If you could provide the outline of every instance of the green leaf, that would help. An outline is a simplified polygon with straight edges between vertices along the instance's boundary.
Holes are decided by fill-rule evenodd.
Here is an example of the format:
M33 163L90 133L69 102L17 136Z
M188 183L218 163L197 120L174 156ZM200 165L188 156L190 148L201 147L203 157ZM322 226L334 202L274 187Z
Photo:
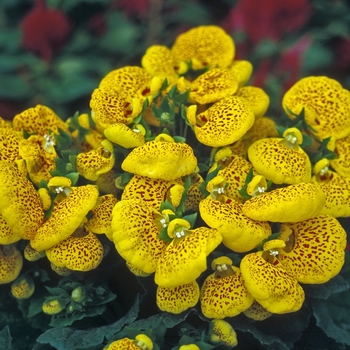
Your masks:
M327 300L313 299L311 303L315 318L316 318L316 324L325 332L327 336L333 339L337 342L350 346L350 323L349 319L350 299L349 290L343 292L332 294Z
M69 173L64 176L68 178L72 181L72 186L75 186L79 178L79 173L77 172L71 172L73 173Z
M162 201L160 205L160 212L161 212L166 209L168 209L174 212L175 210L174 206L167 200L163 201Z
M173 239L168 236L167 231L167 227L163 227L158 236L159 238L160 239L166 242L169 242L170 243Z
M12 349L11 344L11 336L9 326L5 326L0 332L0 349L3 350L10 350Z
M349 289L349 282L340 275L338 275L334 277L329 281L323 284L314 285L308 284L303 285L303 289L304 289L306 295L309 297L320 299L328 299L331 294L335 293L339 293L345 291Z
M112 335L120 331L125 326L134 322L138 315L139 309L140 298L138 295L133 305L127 314L116 322L110 325L87 329L89 330L76 330L72 328L65 327L61 327L48 330L37 338L37 342L41 344L48 344L57 350L69 350L74 349L79 350L103 344L105 337L110 339Z
M186 139L184 137L180 136L173 136L174 141L177 143L185 143L186 141Z

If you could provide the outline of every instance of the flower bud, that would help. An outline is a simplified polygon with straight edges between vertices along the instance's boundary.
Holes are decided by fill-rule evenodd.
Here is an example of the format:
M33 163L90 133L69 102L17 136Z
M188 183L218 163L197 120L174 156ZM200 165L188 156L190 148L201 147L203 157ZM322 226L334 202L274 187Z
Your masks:
M13 296L17 299L26 299L30 298L33 294L35 290L35 286L33 281L31 277L29 276L22 276L12 283L11 288L11 292Z
M63 310L63 308L59 301L57 299L53 299L46 302L42 305L42 311L47 314L50 315L55 315L59 313Z

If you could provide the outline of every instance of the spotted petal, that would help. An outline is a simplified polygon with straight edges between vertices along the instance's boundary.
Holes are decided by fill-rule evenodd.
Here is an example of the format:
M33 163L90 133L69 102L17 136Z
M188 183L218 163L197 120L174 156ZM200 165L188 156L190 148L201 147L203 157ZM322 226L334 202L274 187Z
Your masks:
M156 270L156 266L161 255L168 243L158 238L159 232L155 223L154 214L159 212L145 202L140 200L122 200L113 207L112 220L113 240L119 254L132 266L146 273L152 273Z
M90 185L87 185L73 188L71 193L62 201L55 205L54 209L50 217L37 231L34 237L31 241L31 245L35 250L40 251L48 249L59 243L61 241L69 237L81 224L83 220L88 213L95 205L99 194L96 186Z
M171 288L166 288L158 286L156 295L158 308L159 307L162 311L169 312L174 314L178 314L196 305L199 299L200 294L200 290L197 282L195 281L186 284Z
M88 271L96 268L102 260L103 256L103 247L97 237L89 231L84 237L77 237L71 236L67 238L51 248L46 250L47 259L56 266L67 268L74 271Z
M300 309L304 301L305 296L302 287L298 284L297 280L288 273L276 258L273 265L262 257L263 252L254 253L248 254L242 259L240 266L241 271L246 287L251 295L266 309L270 312L280 314L294 312Z
M338 157L329 161L333 169L340 175L346 177L350 177L350 136L348 136L344 138L336 141L334 152L336 153Z
M217 230L204 227L201 227L196 229L190 234L179 240L174 239L167 247L158 262L156 270L155 279L156 284L163 287L170 288L176 287L180 285L192 282L200 276L200 274L206 270L207 264L206 257L221 243L222 238Z
M318 215L321 211L325 202L325 195L320 186L316 183L301 183L280 188L279 188L269 192L263 193L246 201L243 205L242 210L245 215L253 220L279 222L296 222L308 219Z
M255 221L244 215L242 211L242 205L240 202L233 200L227 203L223 203L208 197L200 202L199 208L201 216L207 225L218 230L223 239L223 244L235 252L246 252L254 248L260 244L262 240L268 237L271 233L270 225L266 222L259 221Z
M289 239L289 243L285 249L280 249L278 257L285 270L301 283L312 284L324 283L339 273L344 263L346 242L346 233L339 222L334 217L324 214L311 219L293 224L283 224L281 229L283 238Z
M236 274L220 278L216 278L214 273L207 277L203 283L201 290L201 309L205 317L212 318L223 319L227 317L233 317L244 311L251 306L254 300L246 288L240 270L236 269L235 273Z
M24 239L31 239L36 233L38 229L44 222L44 214L39 196L35 190L34 186L17 168L14 164L6 161L0 161L0 181L1 187L0 213L7 224L16 236L20 236Z
M15 280L18 276L22 268L23 263L23 259L21 254L19 250L18 250L13 246L0 246L0 285L3 284L9 283Z

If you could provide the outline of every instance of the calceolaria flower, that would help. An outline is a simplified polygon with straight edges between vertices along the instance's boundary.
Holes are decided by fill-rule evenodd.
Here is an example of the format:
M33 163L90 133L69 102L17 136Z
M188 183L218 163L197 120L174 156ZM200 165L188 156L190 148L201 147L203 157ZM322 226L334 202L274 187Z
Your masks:
M350 93L333 79L326 77L305 77L294 84L284 95L281 108L286 116L278 116L270 107L270 96L260 87L248 85L254 68L249 61L235 58L235 43L231 36L217 26L209 25L190 29L178 35L172 46L153 45L143 52L141 65L119 67L108 73L91 93L90 112L76 113L65 121L47 106L38 105L19 113L10 122L0 117L0 280L4 306L10 297L9 308L17 303L27 325L33 323L37 330L46 328L39 315L51 320L44 338L53 341L48 346L71 347L80 327L90 329L97 322L108 322L117 316L119 321L87 338L89 348L148 350L159 349L193 350L236 347L242 331L261 332L268 329L269 338L258 337L262 346L292 347L292 339L287 342L274 333L283 319L298 330L307 325L313 311L318 327L322 328L324 311L333 310L325 299L330 293L348 288L347 277L341 270L346 264L347 234L345 222L350 215ZM332 311L329 316L333 334L342 325ZM125 309L140 290L140 295L128 313ZM105 304L113 301L118 296L105 315ZM57 337L51 337L56 327L61 330ZM336 343L347 341L345 336Z

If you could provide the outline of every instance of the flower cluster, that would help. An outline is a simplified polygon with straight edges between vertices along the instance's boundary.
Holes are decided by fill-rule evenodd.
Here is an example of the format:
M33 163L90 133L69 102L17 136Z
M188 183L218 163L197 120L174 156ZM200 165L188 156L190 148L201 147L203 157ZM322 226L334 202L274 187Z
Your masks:
M235 60L235 46L232 38L217 26L201 26L179 35L171 48L159 45L151 46L142 57L142 67L128 66L117 69L106 75L91 95L91 115L77 114L63 122L49 107L39 105L16 115L11 123L0 120L0 178L1 188L0 217L2 228L0 235L0 283L11 283L20 275L23 257L31 262L44 257L50 261L53 270L64 276L74 271L88 271L97 268L110 248L115 248L133 275L154 279L157 289L155 300L161 311L178 314L199 304L204 317L215 320L215 339L232 347L237 343L235 334L222 320L242 313L256 320L263 320L272 315L296 312L306 299L302 284L322 284L337 275L344 264L346 233L336 218L350 216L350 93L334 80L323 76L303 78L285 93L282 103L285 116L278 119L268 118L269 97L261 88L246 85L253 71L249 61ZM142 334L133 339L125 338L109 345L108 349L119 349L124 342L130 348L152 349L152 340ZM22 280L14 282L14 289L26 287ZM28 242L23 252L17 248L20 241ZM35 287L30 283L31 295Z

